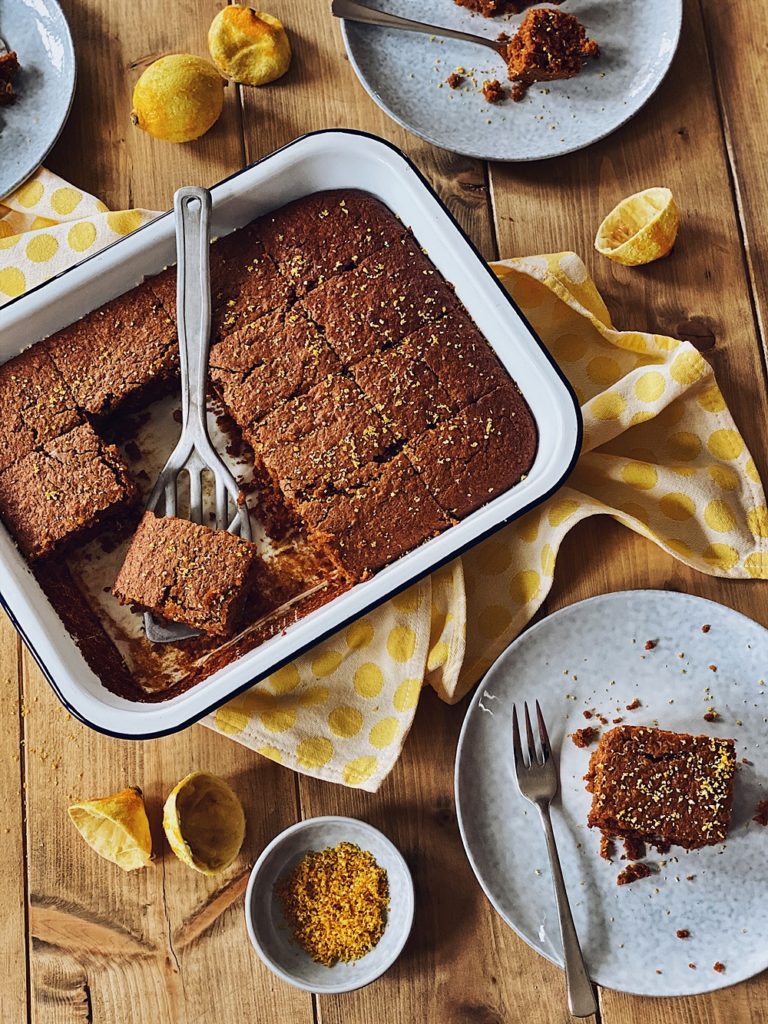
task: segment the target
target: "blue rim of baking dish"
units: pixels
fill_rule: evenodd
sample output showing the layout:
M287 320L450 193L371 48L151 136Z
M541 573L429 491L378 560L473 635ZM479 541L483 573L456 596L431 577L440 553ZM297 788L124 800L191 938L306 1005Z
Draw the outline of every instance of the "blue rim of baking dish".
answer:
M476 536L448 555L438 559L427 569L416 573L406 581L373 600L364 607L293 651L224 696L182 722L164 729L139 733L124 733L94 724L64 697L51 672L15 616L12 609L0 590L0 603L44 676L61 703L72 716L95 731L118 739L143 740L160 738L177 733L191 726L348 625L464 553L547 500L568 478L580 454L583 436L583 423L579 404L572 386L518 305L489 266L485 259L421 171L398 146L374 134L356 129L341 128L337 129L322 129L307 133L242 168L216 183L211 189L214 194L219 187L233 180L246 171L312 137L329 134L359 136L385 146L394 152L409 168L447 216L505 298L513 308L560 381L572 403L576 427L573 454L561 477L543 494ZM124 241L121 238L11 300L3 309L34 293ZM164 218L171 217L174 211L167 211L136 229L132 236ZM164 702L139 700L131 703L146 706ZM204 685L204 679L195 685Z

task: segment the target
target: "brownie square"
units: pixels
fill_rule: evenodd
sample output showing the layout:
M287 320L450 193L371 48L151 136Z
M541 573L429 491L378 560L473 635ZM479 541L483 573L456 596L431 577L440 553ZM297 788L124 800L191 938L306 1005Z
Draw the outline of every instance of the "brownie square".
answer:
M284 404L251 431L245 429L244 434L271 477L289 500L304 499L332 490L339 491L354 485L362 469L371 462L384 460L395 442L394 436L354 382L339 375L332 375L303 395Z
M119 408L148 402L166 390L178 375L178 346L174 324L154 293L145 283L98 309L41 343L71 391L79 407L94 416L104 416Z
M450 523L402 454L382 465L371 464L364 470L357 487L347 492L333 494L300 504L299 511L309 530L310 537L324 546L343 570L356 579L364 578L448 527Z
M295 288L298 295L302 295L331 276L353 267L366 258L395 243L407 233L405 227L384 204L372 196L349 190L334 190L314 194L289 204L261 221L259 229L266 249Z
M183 623L210 634L225 635L234 632L257 573L260 559L255 545L224 530L215 530L180 518L158 517L146 511L134 536L112 591L121 604L137 604L162 618Z
M405 451L429 490L443 510L459 520L521 480L532 465L537 446L537 431L529 409L513 383L487 394L434 429L423 434L407 445Z
M620 725L604 734L590 759L586 788L593 796L587 824L601 829L606 836L638 839L659 846L677 845L690 850L725 841L730 819L735 771L735 748L733 740L701 735L696 736L653 728Z
M82 418L76 407L73 395L42 346L36 345L0 366L0 471L49 440L67 432L81 422Z
M213 339L225 337L241 327L253 322L271 311L287 308L294 296L292 285L279 271L273 260L266 254L252 224L212 243L210 250L210 279L212 309L211 324L211 335ZM159 275L147 279L146 284L174 322L176 318L177 268L173 265Z
M509 374L486 340L464 311L456 309L437 322L425 325L406 339L405 343L415 358L423 360L436 376L449 394L457 409L476 401L484 395L500 387L512 383Z
M458 408L438 378L424 361L416 357L411 348L405 343L383 352L374 354L355 364L351 369L355 379L372 404L401 439L412 439L437 423L450 417Z
M64 435L47 442L39 451L33 451L0 474L0 514L22 550L29 558L34 559L73 543L97 526L122 516L137 500L138 492L116 447L104 443L89 424L82 424Z
M352 364L376 351L395 344L425 324L437 321L458 305L454 293L433 265L409 237L361 262L354 270L330 279L305 296L304 303L312 318L322 327L329 342L345 366Z
M340 367L339 361L315 325L295 307L290 312L269 314L240 329L213 347L210 356L210 376L216 390L226 405L232 417L241 428L253 427L283 402L306 392Z

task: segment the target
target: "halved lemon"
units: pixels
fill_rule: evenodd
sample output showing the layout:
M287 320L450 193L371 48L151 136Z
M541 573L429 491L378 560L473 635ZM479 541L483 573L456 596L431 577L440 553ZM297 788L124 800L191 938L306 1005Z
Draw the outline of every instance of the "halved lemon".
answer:
M603 255L614 261L626 266L644 265L665 256L671 251L677 236L680 220L679 211L671 192L667 187L652 187L625 198L605 218L598 229L594 247Z
M69 815L78 830L88 844L101 856L127 871L145 867L151 862L152 850L151 836L142 793L138 787L130 787L110 796L76 803L68 808Z
M231 787L222 778L203 772L193 772L180 781L172 791L164 806L163 827L172 850L181 861L207 875L215 874L230 865L237 857L245 836L245 817L241 803Z

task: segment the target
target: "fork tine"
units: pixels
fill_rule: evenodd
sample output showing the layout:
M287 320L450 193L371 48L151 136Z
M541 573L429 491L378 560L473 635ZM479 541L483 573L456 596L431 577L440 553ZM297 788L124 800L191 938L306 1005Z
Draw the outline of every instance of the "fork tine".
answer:
M172 518L176 513L176 479L169 479L166 483L164 493L164 514Z
M551 753L551 747L546 727L541 709L537 699L535 704L543 761L545 763L549 760Z
M513 718L512 722L513 730L513 747L515 767L517 772L521 768L525 767L521 744L519 725L516 706L513 704Z
M202 488L201 471L196 467L188 469L190 493L190 520L198 525L202 523Z
M228 523L228 497L225 483L223 479L217 474L215 478L215 501L216 523L217 529L227 529Z
M530 761L532 767L538 763L538 759L532 727L527 702L524 702L524 710L527 742Z

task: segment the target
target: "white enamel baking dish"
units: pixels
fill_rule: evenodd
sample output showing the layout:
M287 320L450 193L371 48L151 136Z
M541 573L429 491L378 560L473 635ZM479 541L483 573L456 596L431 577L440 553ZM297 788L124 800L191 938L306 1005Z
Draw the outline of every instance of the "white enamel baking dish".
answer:
M528 324L421 174L397 148L369 134L333 129L305 136L213 187L213 233L220 236L289 201L318 190L349 187L372 192L387 204L414 232L519 385L531 407L540 431L537 458L527 478L459 523L309 615L186 692L158 704L136 703L110 693L94 674L58 618L5 529L0 525L0 599L59 698L70 712L98 731L126 738L150 738L173 732L193 723L292 658L545 499L562 483L575 461L581 442L581 420L573 393ZM0 363L175 261L174 223L169 213L0 309Z

